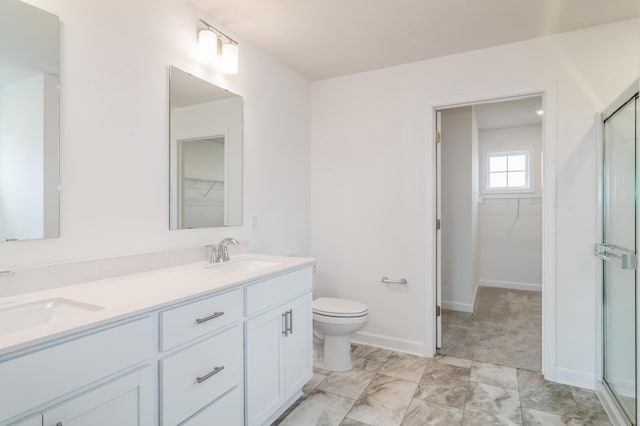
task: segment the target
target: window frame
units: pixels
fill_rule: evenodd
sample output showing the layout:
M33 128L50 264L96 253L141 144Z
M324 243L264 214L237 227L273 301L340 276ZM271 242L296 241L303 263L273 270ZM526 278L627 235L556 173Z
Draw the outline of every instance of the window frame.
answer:
M484 152L482 179L482 194L486 195L497 194L512 194L533 193L535 190L532 185L532 160L531 162L532 149L528 148L521 148L516 150L488 150ZM510 187L490 188L490 181L491 172L490 167L490 159L493 157L507 157L507 169L505 172L507 175L507 182L510 171L508 169L508 156L525 155L525 186L508 188Z

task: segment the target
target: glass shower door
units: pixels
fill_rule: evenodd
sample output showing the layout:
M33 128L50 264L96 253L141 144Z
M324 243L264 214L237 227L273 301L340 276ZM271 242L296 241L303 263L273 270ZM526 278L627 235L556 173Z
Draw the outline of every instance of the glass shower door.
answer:
M603 243L597 246L596 252L603 260L603 380L631 422L635 425L636 415L636 236L636 113L637 95L605 120L604 127L603 206Z

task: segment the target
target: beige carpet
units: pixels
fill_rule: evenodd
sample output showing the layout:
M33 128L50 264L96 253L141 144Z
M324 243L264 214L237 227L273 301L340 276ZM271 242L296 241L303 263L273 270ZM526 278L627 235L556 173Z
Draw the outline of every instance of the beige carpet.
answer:
M479 287L474 314L447 310L443 310L442 327L442 347L439 352L446 355L540 372L542 343L541 334L541 292L536 292L485 287Z

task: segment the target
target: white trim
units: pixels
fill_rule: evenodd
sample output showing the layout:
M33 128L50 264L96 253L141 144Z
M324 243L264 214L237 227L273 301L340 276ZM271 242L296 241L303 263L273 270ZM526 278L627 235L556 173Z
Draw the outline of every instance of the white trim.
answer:
M423 356L425 353L425 346L422 342L405 340L371 333L362 332L358 332L352 335L351 341L354 343L392 350L393 351ZM430 357L433 355L427 355Z
M542 283L542 371L545 378L551 381L556 381L556 318L557 314L556 307L556 150L556 86L555 82L543 91L543 108L545 112L542 131L543 137L541 150L542 166Z
M605 385L602 382L596 381L596 393L601 402L606 413L613 425L618 426L631 426L631 424L626 417L622 409L617 402L610 394Z
M594 265L595 287L595 325L594 323L596 343L595 348L595 378L600 382L603 378L603 352L604 348L603 343L603 330L602 326L603 318L603 306L602 281L603 267L600 259L595 256L593 258ZM596 164L595 185L597 192L595 211L596 224L595 229L594 242L598 243L602 241L603 233L603 196L602 198L603 184L603 124L601 115L597 114L595 118L595 125L597 130L596 147Z
M479 286L480 288L480 282L477 282L474 288L474 291L471 303L465 303L453 301L449 301L441 300L441 308L461 312L473 313L475 309L475 305L477 297Z
M435 144L432 139L435 134L435 111L449 107L457 107L517 98L523 98L542 95L542 108L545 112L542 127L542 144L541 148L542 164L542 282L543 295L542 322L543 349L542 358L543 373L546 380L555 381L556 377L556 223L556 105L557 83L553 81L541 86L535 87L485 91L473 94L456 95L440 101L428 103L425 127L427 148L425 152L425 180L430 196L425 197L426 241L430 242L426 247L425 276L429 277L425 294L425 323L433 325L425 329L425 354L432 357L436 351L436 328L435 313L436 291L436 240L434 223L436 219L436 163Z
M542 292L542 284L538 283L529 283L513 282L505 281L483 280L479 280L479 286L484 287L489 287L511 289L520 290Z
M635 398L635 391L636 393L635 385L635 381L624 378L614 378L609 378L608 382L611 386L615 386L616 393L621 396L626 397Z
M474 304L468 303L463 303L451 301L442 300L441 305L442 309L452 310L454 311L472 313L474 312Z
M596 381L593 375L582 371L574 370L561 367L557 367L555 370L556 376L556 382L559 383L582 388L592 390L594 390Z
M478 281L475 286L474 293L472 299L472 312L474 312L479 288L480 286L480 281Z

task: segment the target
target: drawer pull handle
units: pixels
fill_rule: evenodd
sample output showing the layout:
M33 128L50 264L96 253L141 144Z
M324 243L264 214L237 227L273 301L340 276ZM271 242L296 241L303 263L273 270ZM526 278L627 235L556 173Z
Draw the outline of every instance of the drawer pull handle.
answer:
M288 314L286 310L285 312L281 314L281 315L283 319L283 328L282 333L286 338L288 335Z
M218 366L220 367L215 367L214 370L213 370L204 376L200 377L197 377L197 383L201 383L215 375L222 371L226 367L222 366Z
M201 324L208 321L221 316L224 315L224 312L215 312L215 313L209 316L204 318L200 318L196 319L196 323L199 324Z

